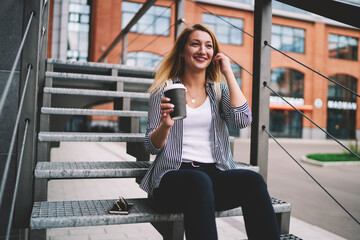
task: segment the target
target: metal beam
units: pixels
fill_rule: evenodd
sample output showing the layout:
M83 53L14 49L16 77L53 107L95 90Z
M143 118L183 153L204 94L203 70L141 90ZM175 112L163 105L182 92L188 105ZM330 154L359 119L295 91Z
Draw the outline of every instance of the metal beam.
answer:
M267 129L269 125L269 92L263 85L263 81L270 81L270 71L271 57L270 55L271 49L265 46L264 41L270 42L271 36L272 12L272 4L271 0L255 0L254 19L254 36L253 59L253 82L252 105L253 121L251 131L251 144L250 161L251 165L259 166L259 172L263 177L266 182L267 178L268 156L268 135L261 129L264 125Z
M156 1L157 0L147 0L135 15L127 25L118 35L111 44L105 51L101 57L99 58L98 62L101 62L105 60L108 55L115 47L124 37L130 30L138 21L147 11Z
M324 17L344 23L355 27L360 29L360 5L357 5L341 1L335 0L319 0L315 1L311 0L276 0L278 1L292 6L298 8L320 15Z
M182 31L183 31L185 23L185 0L176 0L176 9L175 22L176 20L175 29L175 40L179 35Z
M38 112L38 92L40 81L45 77L45 68L47 48L48 17L49 11L49 2L42 0L32 0L30 1L24 1L24 20L26 20L31 12L35 12L34 22L29 31L29 35L25 43L22 55L20 71L21 75L21 90L24 86L24 82L26 78L26 72L29 65L32 65L32 71L30 72L29 83L20 120L20 123L23 123L28 120L29 122L28 134L26 136L26 144L24 148L24 160L22 165L14 217L14 226L21 228L28 228L33 204L34 190L34 183L33 170L36 163L36 147L39 117ZM21 135L24 131L25 125L19 123L18 149L20 149L22 139Z

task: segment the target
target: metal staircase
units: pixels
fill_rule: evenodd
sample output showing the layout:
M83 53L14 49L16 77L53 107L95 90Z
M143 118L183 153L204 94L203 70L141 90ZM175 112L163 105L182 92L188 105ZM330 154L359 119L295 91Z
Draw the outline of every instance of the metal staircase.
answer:
M103 200L67 201L48 202L46 198L46 181L53 179L122 178L136 178L138 183L144 175L151 163L149 156L143 149L143 141L144 135L140 130L140 117L147 117L146 109L137 109L133 104L141 98L145 104L150 95L146 91L152 82L153 74L152 69L137 68L113 64L73 62L50 59L47 60L45 87L43 93L40 122L40 131L38 135L38 161L34 172L35 182L35 201L31 215L30 230L53 228L91 226L121 224L150 222L163 235L164 239L183 239L183 215L178 213L166 213L156 208L150 199L128 199L129 202L134 204L134 210L128 215L112 215L107 213L116 199ZM127 148L127 153L135 157L137 161L99 162L50 162L50 148L56 146L60 142L126 142ZM64 132L65 124L75 115L119 116L119 131L112 133L86 132ZM272 199L274 208L278 218L283 239L300 239L289 233L289 225L291 204L277 199ZM97 110L89 108L89 106L113 100L116 110ZM217 217L236 216L242 215L241 207L227 211L217 212ZM258 167L238 162L237 167L258 171Z

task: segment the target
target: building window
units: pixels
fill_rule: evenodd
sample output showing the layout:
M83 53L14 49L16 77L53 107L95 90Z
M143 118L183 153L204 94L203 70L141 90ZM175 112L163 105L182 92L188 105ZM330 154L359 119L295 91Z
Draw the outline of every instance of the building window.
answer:
M145 52L131 52L127 54L126 66L127 65L131 66L144 67L156 67L158 64L163 58L163 56L151 53Z
M327 116L327 131L332 135L337 138L342 139L355 139L356 117L356 108L357 110L356 96L350 92L338 86L331 82L329 82L328 89ZM332 79L344 86L356 92L357 86L357 79L353 77L347 75L339 74L340 75L331 76Z
M220 16L220 18L216 16L208 14L203 14L202 16L202 20L204 24L208 26L214 33L216 36L218 41L223 44L242 45L243 41L242 39L243 37L242 31L238 29L243 29L243 20L241 19L228 17ZM226 20L227 22L223 21L222 19Z
M328 100L337 101L352 102L356 102L356 95L338 86L331 82L329 82L328 91ZM357 91L357 79L348 75L340 74L336 75L329 77L334 80L340 84L346 87L355 92Z
M353 60L357 61L358 57L358 39L356 38L346 36L331 34L329 34L329 57L342 59Z
M139 20L130 30L132 32L151 35L158 35L167 36L169 35L170 21L171 9L166 7L152 6ZM141 8L142 4L138 3L124 1L122 4L122 28L125 28L130 21L135 15L138 11Z
M271 78L270 85L272 89L277 92L281 95L285 97L296 98L303 98L303 90L304 78L304 74L298 71L292 69L286 68L278 68L271 71Z
M71 60L80 61L88 61L89 36L90 11L90 7L87 3L87 0L77 0L79 1L72 0L69 4L68 28L67 47L67 59Z
M272 25L272 46L280 50L289 52L304 53L305 47L305 30L297 28L288 27L277 25Z

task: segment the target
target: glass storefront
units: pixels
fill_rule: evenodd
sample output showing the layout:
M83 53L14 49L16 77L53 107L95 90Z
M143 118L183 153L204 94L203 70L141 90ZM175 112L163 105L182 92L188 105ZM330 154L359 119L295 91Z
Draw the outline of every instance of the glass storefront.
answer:
M301 138L302 136L302 116L298 113L296 111L282 110L270 110L270 130L271 134L275 137L292 138Z
M285 98L294 105L303 105L303 96L304 74L298 71L292 69L286 68L278 68L272 70L271 75L270 87L275 91ZM298 113L296 111L288 110L270 109L270 130L271 134L275 137L294 138L302 138L302 116ZM270 103L276 105L283 105L282 100L278 97L271 93L271 99Z
M330 134L339 139L355 139L356 121L356 111L357 107L356 100L356 96L350 92L338 86L331 82L329 82L328 91L327 116L327 130ZM356 92L357 86L357 79L348 75L340 74L329 77L334 80L340 84Z

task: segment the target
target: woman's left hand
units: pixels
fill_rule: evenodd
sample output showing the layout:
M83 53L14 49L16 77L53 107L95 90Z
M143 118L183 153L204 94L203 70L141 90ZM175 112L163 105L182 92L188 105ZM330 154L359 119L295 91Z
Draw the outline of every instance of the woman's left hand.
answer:
M221 73L225 75L232 72L231 66L229 58L225 55L221 53L217 53L213 58L213 64L219 64L220 69Z

